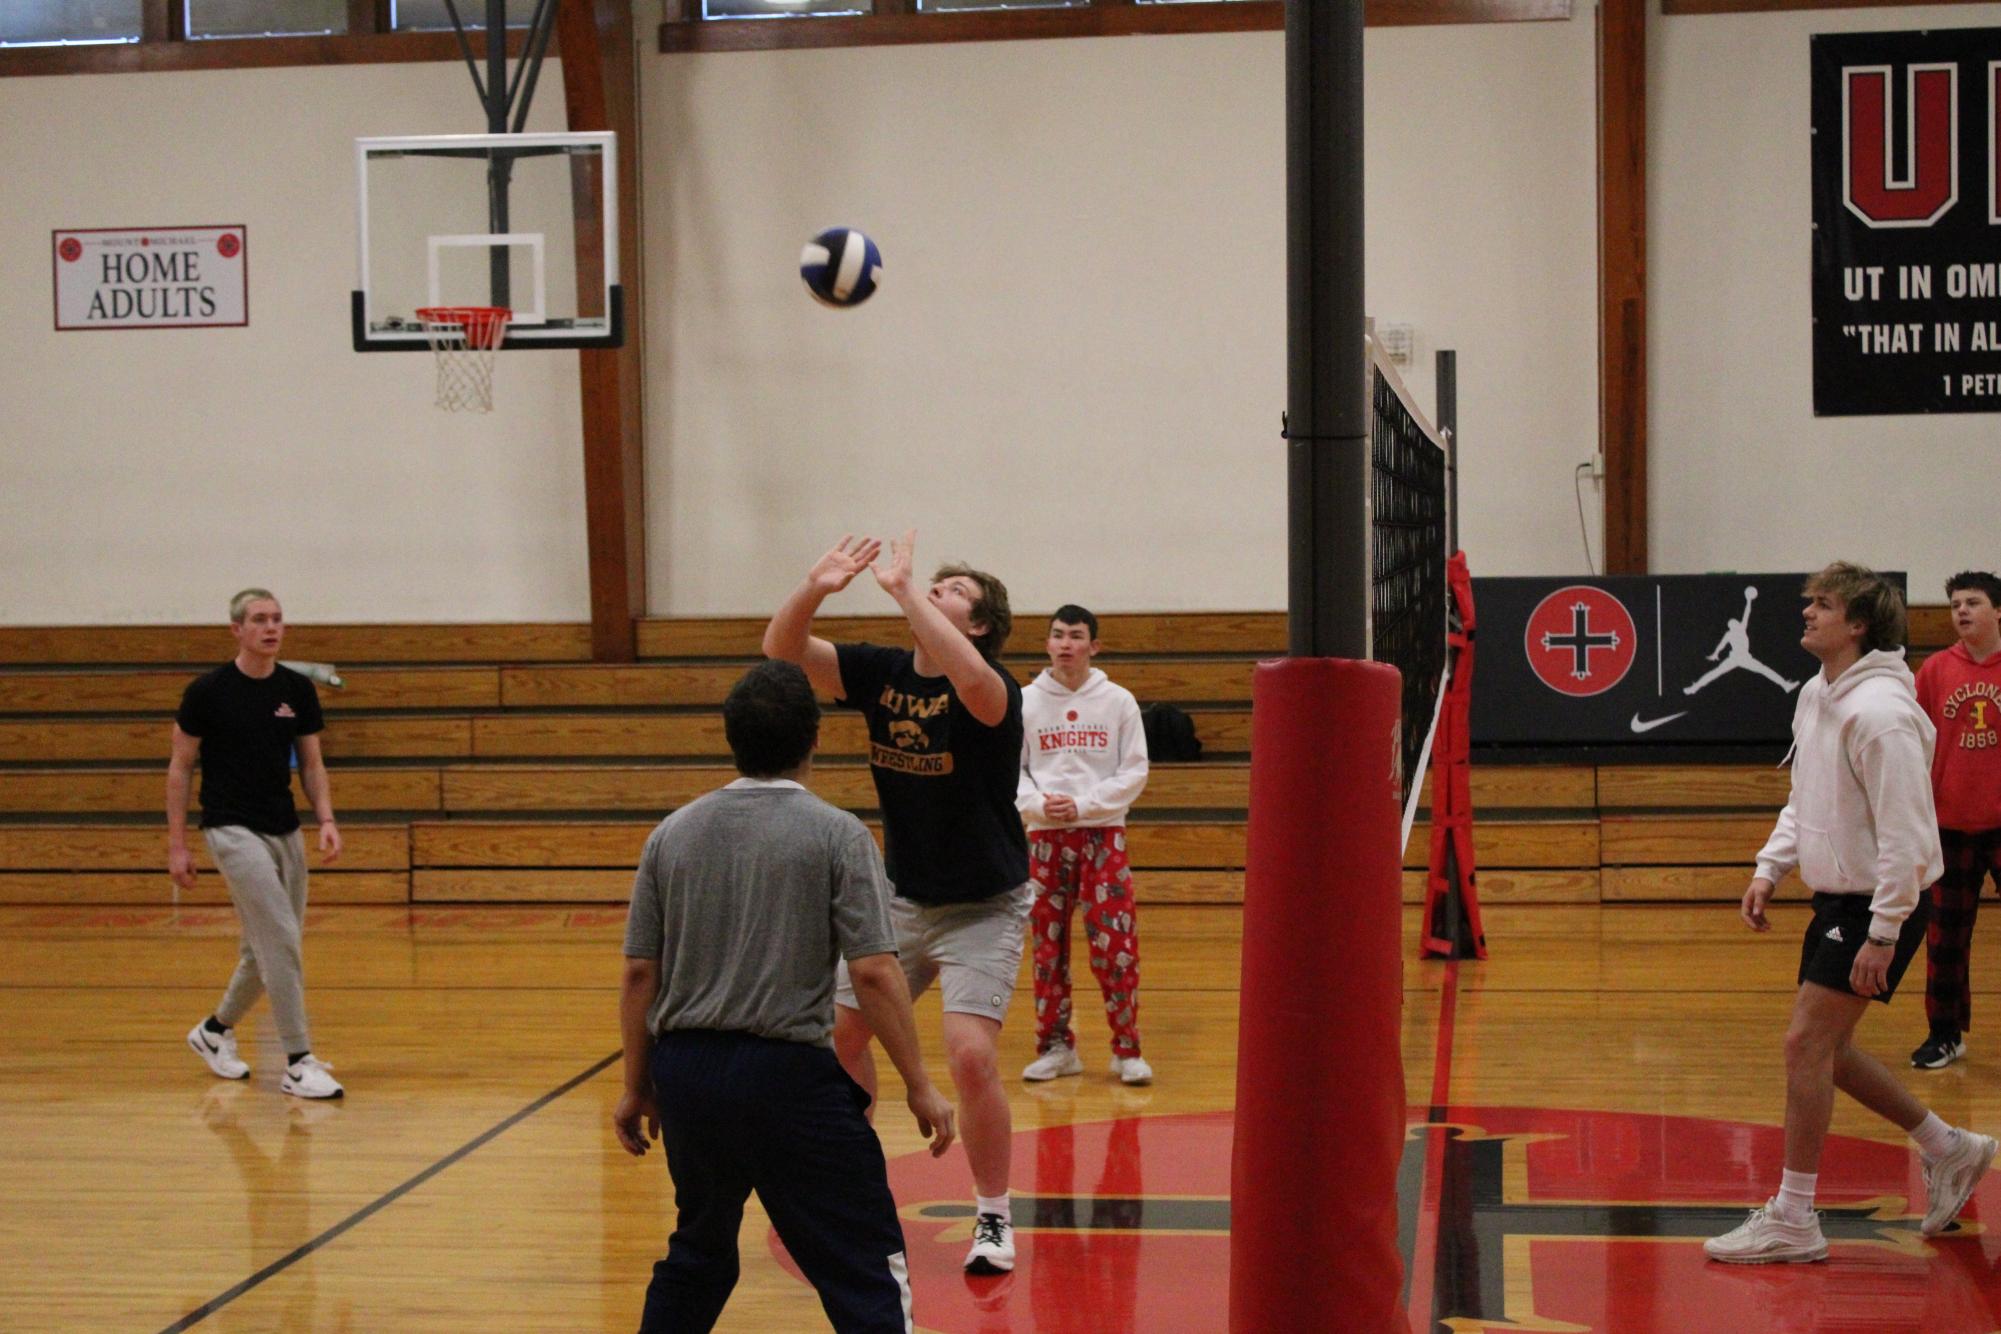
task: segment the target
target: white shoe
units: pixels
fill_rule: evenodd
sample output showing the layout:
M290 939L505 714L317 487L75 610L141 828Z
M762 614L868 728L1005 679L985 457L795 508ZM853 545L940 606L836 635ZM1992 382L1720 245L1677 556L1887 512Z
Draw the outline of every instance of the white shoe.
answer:
M1939 1233L1956 1218L1996 1155L1997 1140L1961 1128L1956 1134L1954 1147L1936 1160L1923 1164L1923 1176L1927 1191L1928 1209L1921 1226L1922 1234L1929 1237Z
M233 1030L227 1030L219 1035L209 1031L205 1021L197 1023L189 1032L186 1039L188 1045L207 1065L214 1074L222 1079L237 1080L246 1078L250 1072L248 1065L240 1059Z
M1151 1084L1153 1077L1153 1071L1147 1062L1139 1056L1121 1057L1114 1055L1111 1061L1111 1072L1127 1085L1142 1085Z
M1706 1241L1703 1248L1710 1258L1727 1263L1747 1264L1819 1262L1827 1258L1828 1248L1817 1213L1810 1213L1804 1223L1785 1220L1776 1213L1776 1200L1769 1200L1765 1206L1752 1210L1744 1223L1729 1233Z
M302 1098L321 1099L343 1097L344 1089L330 1074L332 1067L310 1054L289 1065L279 1085L283 1093Z
M1068 1046L1056 1046L1040 1055L1023 1070L1022 1079L1029 1081L1046 1081L1061 1077L1081 1074L1083 1069L1082 1061L1074 1049Z
M964 1264L965 1272L975 1274L999 1274L1011 1272L1015 1264L1016 1252L1011 1222L998 1214L984 1213L977 1216L974 1232L974 1241Z

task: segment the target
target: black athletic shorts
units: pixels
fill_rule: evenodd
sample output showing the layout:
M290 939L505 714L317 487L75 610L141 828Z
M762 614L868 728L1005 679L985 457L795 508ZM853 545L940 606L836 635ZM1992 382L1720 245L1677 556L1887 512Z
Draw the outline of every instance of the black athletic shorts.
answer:
M1840 992L1854 994L1849 981L1856 954L1867 942L1872 923L1871 895L1815 893L1811 898L1814 915L1803 940L1798 982L1810 981ZM1930 894L1922 894L1901 930L1886 977L1885 990L1867 999L1888 1003L1915 954L1924 946L1931 912Z

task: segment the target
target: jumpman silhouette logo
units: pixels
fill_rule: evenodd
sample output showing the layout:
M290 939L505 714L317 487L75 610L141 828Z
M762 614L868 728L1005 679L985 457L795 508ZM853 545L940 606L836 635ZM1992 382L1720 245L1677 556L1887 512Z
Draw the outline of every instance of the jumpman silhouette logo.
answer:
M1708 661L1719 664L1684 689L1684 695L1694 695L1719 678L1736 669L1749 670L1768 679L1790 694L1800 683L1785 678L1755 657L1751 651L1748 630L1748 619L1758 592L1756 586L1746 586L1743 612L1740 618L1729 618L1723 637L1707 657Z

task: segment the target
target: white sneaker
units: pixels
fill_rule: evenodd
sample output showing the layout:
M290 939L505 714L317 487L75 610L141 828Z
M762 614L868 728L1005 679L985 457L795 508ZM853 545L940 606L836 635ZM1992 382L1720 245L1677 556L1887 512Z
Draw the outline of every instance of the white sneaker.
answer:
M1936 1160L1923 1164L1923 1176L1927 1191L1928 1209L1921 1226L1921 1234L1935 1236L1956 1218L1996 1155L1997 1142L1994 1138L1961 1129L1956 1134L1954 1147Z
M332 1067L310 1054L289 1065L280 1083L281 1092L301 1098L322 1099L343 1097L344 1089L330 1074Z
M1061 1077L1082 1074L1083 1064L1072 1046L1055 1046L1032 1061L1023 1071L1022 1078L1028 1081L1046 1081Z
M189 1032L186 1039L188 1045L207 1065L214 1074L222 1079L237 1080L246 1078L250 1072L248 1065L240 1059L233 1030L227 1030L219 1035L209 1031L205 1021L197 1023Z
M1127 1085L1142 1085L1151 1084L1153 1077L1153 1071L1146 1061L1138 1056L1124 1058L1114 1055L1111 1061L1111 1072Z
M1011 1272L1015 1264L1016 1252L1011 1222L998 1214L984 1213L977 1216L974 1231L974 1241L964 1264L965 1272L975 1274L999 1274Z
M1816 1262L1826 1260L1828 1249L1818 1213L1810 1213L1804 1222L1789 1221L1776 1214L1776 1200L1768 1200L1766 1205L1750 1212L1745 1222L1729 1233L1706 1241L1703 1248L1710 1258L1727 1263L1747 1264Z

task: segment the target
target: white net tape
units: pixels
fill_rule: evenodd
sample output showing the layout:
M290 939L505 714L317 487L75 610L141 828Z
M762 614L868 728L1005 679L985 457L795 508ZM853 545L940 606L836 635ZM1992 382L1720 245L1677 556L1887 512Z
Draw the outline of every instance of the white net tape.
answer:
M436 407L448 411L490 412L492 407L492 375L495 355L504 337L511 312L497 309L452 308L419 311L431 347L437 357Z

